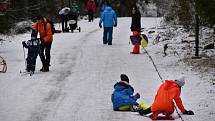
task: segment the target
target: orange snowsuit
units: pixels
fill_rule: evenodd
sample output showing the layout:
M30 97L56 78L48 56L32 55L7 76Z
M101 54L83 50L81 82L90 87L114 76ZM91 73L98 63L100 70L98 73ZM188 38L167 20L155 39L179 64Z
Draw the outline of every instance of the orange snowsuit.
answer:
M49 24L45 18L44 17L44 22L38 23L39 22L34 23L34 27L35 31L38 31L36 32L40 33L40 37L43 41L44 39L44 43L52 43L53 39L53 36L51 31L51 27L50 22ZM46 26L45 28L43 27Z
M158 90L153 103L151 107L151 111L154 113L163 113L169 115L173 113L174 111L174 104L173 100L174 100L177 106L181 111L182 113L185 112L184 105L183 107L182 101L180 97L180 92L181 92L180 88L174 80L167 80L160 86L159 90Z

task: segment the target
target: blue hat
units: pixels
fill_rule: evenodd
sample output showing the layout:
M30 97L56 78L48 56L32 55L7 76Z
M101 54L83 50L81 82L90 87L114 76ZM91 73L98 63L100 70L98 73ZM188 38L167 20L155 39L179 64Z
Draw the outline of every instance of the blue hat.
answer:
M37 32L34 30L32 30L31 37L37 37Z

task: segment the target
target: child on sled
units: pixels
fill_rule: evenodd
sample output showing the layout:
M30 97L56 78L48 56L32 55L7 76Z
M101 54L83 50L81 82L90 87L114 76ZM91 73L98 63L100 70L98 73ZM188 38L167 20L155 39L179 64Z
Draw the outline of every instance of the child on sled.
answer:
M127 75L123 74L120 75L121 80L114 85L114 91L113 91L111 99L113 104L113 110L116 111L137 111L141 109L145 109L149 107L143 103L137 103L137 101L140 97L140 95L141 94L137 93L134 95L133 96L134 90L134 89L129 83L129 79Z

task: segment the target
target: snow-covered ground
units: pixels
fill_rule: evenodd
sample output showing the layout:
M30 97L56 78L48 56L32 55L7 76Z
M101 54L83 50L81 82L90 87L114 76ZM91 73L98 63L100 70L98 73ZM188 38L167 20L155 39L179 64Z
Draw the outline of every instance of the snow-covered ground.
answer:
M136 92L141 94L140 102L143 101L150 104L153 100L157 89L161 82L155 69L146 53L142 53L138 55L134 55L130 54L131 48L129 44L130 26L131 18L119 18L118 27L114 29L113 46L102 45L102 34L103 30L98 27L98 18L92 24L84 20L79 22L82 32L55 34L51 54L51 63L50 72L38 72L42 65L38 56L36 72L33 76L25 75L18 73L25 68L23 50L21 42L30 38L30 33L7 38L9 41L0 42L0 55L7 61L8 69L7 73L0 73L0 121L103 121L150 121L149 118L140 116L135 112L116 112L112 111L111 94L113 90L113 86L119 79L121 73L127 74L130 78L130 82L134 87ZM144 27L144 33L154 29L155 33L149 35L149 45L146 49L154 60L163 79L174 79L182 75L186 76L187 81L181 92L183 103L186 109L194 111L194 116L181 115L185 121L215 121L215 94L214 81L214 67L208 68L206 72L202 72L198 70L193 70L193 67L185 62L184 56L183 45L180 45L180 37L170 44L167 57L163 55L163 45L170 41L164 41L154 45L151 43L157 34L160 18L142 18L142 27ZM173 116L179 121L181 120L176 113ZM173 51L177 51L178 55L174 55Z

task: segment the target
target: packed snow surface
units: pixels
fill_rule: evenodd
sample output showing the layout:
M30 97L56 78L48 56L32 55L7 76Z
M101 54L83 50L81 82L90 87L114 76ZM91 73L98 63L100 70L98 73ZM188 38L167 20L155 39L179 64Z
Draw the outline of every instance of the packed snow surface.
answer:
M21 42L30 39L30 33L4 38L10 41L4 41L0 43L0 56L4 57L7 63L8 69L7 73L0 73L0 121L150 121L149 117L144 117L135 112L115 112L112 108L111 96L114 84L120 79L120 74L124 73L128 75L130 79L130 84L135 88L135 92L139 92L141 96L139 102L143 101L148 104L152 104L157 89L161 83L161 81L151 61L143 49L139 55L134 55L130 54L133 45L129 44L130 28L131 18L119 18L118 23L118 27L114 28L113 41L112 46L102 44L102 38L103 30L98 27L98 19L91 23L86 20L79 21L78 24L81 28L81 32L76 31L73 33L63 33L55 34L51 52L51 63L50 72L38 72L41 67L41 62L38 56L35 74L32 76L20 74L20 70L24 72L25 68L24 54L27 55L27 50L23 50ZM214 68L205 74L206 78L202 78L198 71L193 71L191 66L186 65L182 60L184 56L181 53L183 49L180 45L180 38L175 41L176 48L175 49L179 55L168 52L168 55L164 57L163 50L163 43L152 44L158 32L160 23L160 18L142 18L142 26L149 39L149 44L146 49L153 59L163 79L175 79L183 75L186 77L186 85L182 88L181 97L184 105L187 110L194 110L195 116L188 116L180 113L185 121L215 121L215 87L210 83L210 79L214 77ZM181 120L175 112L173 116L177 121ZM147 32L151 30L156 32L149 35ZM58 24L55 27L60 28Z

